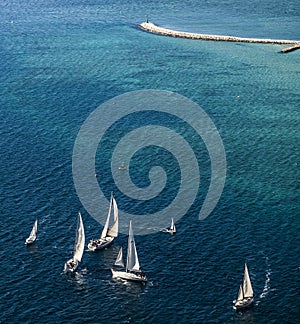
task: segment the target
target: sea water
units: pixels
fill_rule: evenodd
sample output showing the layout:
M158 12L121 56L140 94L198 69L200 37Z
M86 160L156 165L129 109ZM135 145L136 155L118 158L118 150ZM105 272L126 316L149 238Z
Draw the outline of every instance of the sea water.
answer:
M70 1L15 1L1 0L0 45L1 187L1 281L0 323L67 323L74 322L103 323L296 323L299 318L299 192L300 188L299 161L300 110L299 51L280 55L281 45L247 44L197 41L159 36L141 31L136 26L147 19L161 26L183 31L257 38L299 39L300 21L298 1L174 1ZM199 195L187 213L176 222L177 234L172 236L156 231L148 235L135 235L141 265L148 275L149 283L144 286L112 280L110 271L121 245L126 250L127 236L122 232L111 248L97 253L85 253L75 277L66 277L62 272L64 262L72 256L78 209L82 212L87 240L98 236L103 228L83 207L74 187L72 172L72 153L76 137L83 122L96 108L110 99L128 92L145 89L168 90L193 100L207 113L216 126L224 144L227 164L225 187L216 208L204 221L197 220L209 183L208 158L205 148L199 158L204 177ZM255 297L255 306L242 314L232 311L232 300L236 298L245 260L248 264ZM139 171L138 185L148 184L138 165L152 160L151 153L146 150L139 153L131 166L133 175ZM39 219L38 239L34 246L25 247L24 243L36 218ZM169 165L167 172L175 184L178 179L178 163ZM101 168L102 151L97 151L96 172ZM164 196L155 202L166 206L169 198ZM109 202L101 208L104 223ZM171 199L177 185L168 184ZM126 209L126 203L119 197L120 210ZM112 182L99 178L110 188Z

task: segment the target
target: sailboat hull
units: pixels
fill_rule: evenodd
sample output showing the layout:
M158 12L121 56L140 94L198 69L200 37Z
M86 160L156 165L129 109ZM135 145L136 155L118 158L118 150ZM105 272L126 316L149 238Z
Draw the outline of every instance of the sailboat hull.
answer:
M234 301L234 305L233 308L237 310L240 309L248 308L248 307L252 306L254 301L254 297L247 297L249 298L245 298L242 300Z
M123 271L119 271L112 269L111 268L112 273L112 277L115 278L125 279L126 280L138 282L147 282L147 278L146 278L145 274L141 273L136 273Z
M114 237L110 237L108 236L103 239L95 240L91 240L88 245L88 249L91 251L94 251L103 249L109 246L113 243Z
M164 234L165 233L169 233L173 235L176 234L176 230L173 230L169 228L165 228L167 229L163 229Z
M34 237L34 239L30 238L27 238L25 242L25 245L29 245L33 244L36 240Z
M78 262L74 262L73 259L71 259L67 261L64 265L64 272L67 273L74 273L76 270L78 266Z
M176 232L176 228L174 223L174 219L172 218L170 227L163 229L162 231L166 233L171 233L169 234L174 235Z

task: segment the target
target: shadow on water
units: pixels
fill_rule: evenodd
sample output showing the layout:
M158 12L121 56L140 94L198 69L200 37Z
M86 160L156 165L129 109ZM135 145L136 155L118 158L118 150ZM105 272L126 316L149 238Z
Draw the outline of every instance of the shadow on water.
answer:
M253 308L243 310L237 311L236 310L235 319L234 323L241 324L253 324L257 323L255 319Z
M29 252L33 254L38 253L39 253L39 249L38 244L36 241L35 243L28 245L26 245L24 244L26 248Z

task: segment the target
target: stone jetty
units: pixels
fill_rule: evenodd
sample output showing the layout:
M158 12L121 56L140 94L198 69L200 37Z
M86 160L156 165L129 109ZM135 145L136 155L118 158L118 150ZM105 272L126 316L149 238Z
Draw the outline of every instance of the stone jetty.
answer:
M300 49L300 43L296 44L298 45L294 45L292 46L281 50L280 53L287 53Z
M151 22L145 22L141 24L140 23L139 28L149 32L161 35L183 38L201 40L217 41L234 42L258 43L273 44L278 44L282 45L285 44L289 44L297 46L300 46L300 41L292 40L265 39L253 38L246 38L231 36L214 35L206 34L202 34L186 32L178 31L170 29L160 27Z

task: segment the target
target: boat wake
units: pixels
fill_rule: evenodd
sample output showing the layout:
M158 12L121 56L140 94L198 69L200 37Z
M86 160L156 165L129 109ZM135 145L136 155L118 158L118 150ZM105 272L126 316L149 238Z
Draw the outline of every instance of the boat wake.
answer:
M256 303L257 306L260 303L260 300L266 297L271 289L270 281L271 281L270 279L272 271L271 272L271 267L269 262L269 258L267 256L266 259L266 264L267 266L265 278L265 284L262 292L259 296L259 299Z

